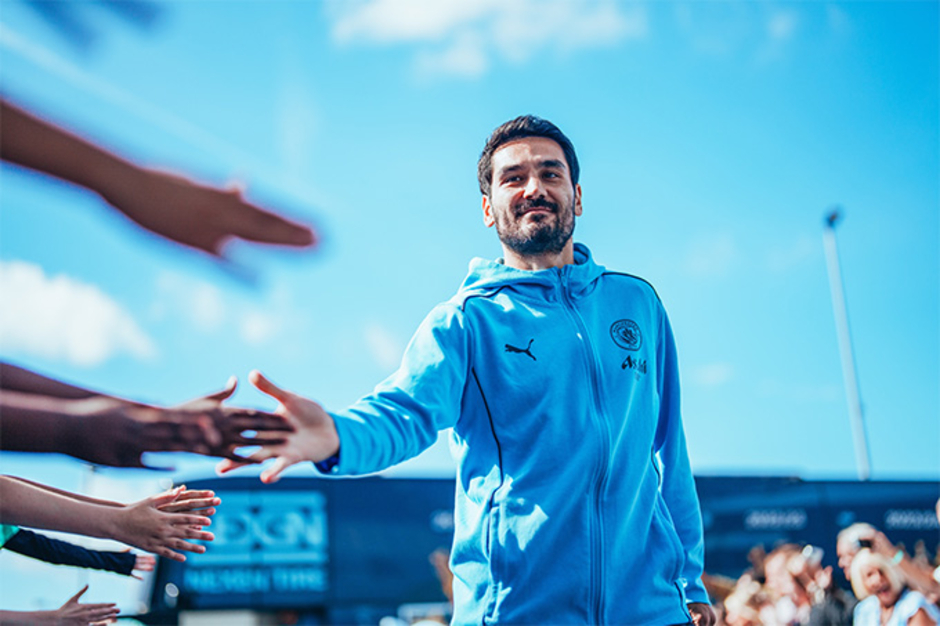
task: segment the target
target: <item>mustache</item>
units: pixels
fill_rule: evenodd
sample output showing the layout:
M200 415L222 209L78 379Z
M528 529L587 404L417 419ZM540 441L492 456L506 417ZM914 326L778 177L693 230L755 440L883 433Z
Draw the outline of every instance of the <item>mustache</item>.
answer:
M553 212L557 213L559 207L557 203L550 202L549 200L542 198L535 198L537 199L525 200L516 206L515 213L518 217L531 210L538 208L542 208L550 210Z

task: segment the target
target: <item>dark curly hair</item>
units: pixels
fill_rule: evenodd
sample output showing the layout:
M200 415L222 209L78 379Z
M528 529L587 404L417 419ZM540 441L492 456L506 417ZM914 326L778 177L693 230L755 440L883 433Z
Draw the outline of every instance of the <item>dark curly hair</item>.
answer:
M533 115L522 115L501 125L492 132L485 145L478 162L478 180L481 193L486 196L490 196L492 181L492 157L495 151L503 145L512 141L527 137L544 137L555 141L562 149L568 165L573 186L578 183L580 168L573 144L558 127L548 121Z

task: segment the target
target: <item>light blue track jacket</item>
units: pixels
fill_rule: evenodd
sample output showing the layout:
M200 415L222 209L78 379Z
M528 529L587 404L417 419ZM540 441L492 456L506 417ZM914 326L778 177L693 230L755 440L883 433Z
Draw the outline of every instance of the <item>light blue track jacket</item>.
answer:
M451 449L458 464L454 543L450 562L454 573L454 624L672 624L690 621L686 602L709 602L700 579L703 567L702 524L680 417L678 374L673 336L663 307L651 285L636 277L610 271L594 263L586 246L575 244L575 264L541 271L523 271L478 258L471 262L470 273L456 295L430 312L409 344L399 370L349 409L334 414L342 450L335 473L358 474L377 471L415 456L436 441L437 431L452 427Z

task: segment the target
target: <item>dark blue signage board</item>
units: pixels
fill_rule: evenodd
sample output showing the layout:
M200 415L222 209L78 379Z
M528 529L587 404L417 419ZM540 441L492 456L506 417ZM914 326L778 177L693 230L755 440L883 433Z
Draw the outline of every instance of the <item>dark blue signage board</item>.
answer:
M233 595L242 597L245 603L253 606L278 605L304 604L323 600L328 589L329 539L327 529L326 497L322 492L310 489L295 491L254 489L219 492L225 503L214 517L212 531L216 537L205 554L190 555L177 586L182 593L205 601L205 605L220 604L227 607Z
M187 482L191 489L214 489L223 500L210 529L217 535L204 555L189 555L185 564L160 559L151 607L155 615L168 615L182 609L250 608L270 611L284 609L319 615L321 623L348 622L338 615L392 615L401 604L444 602L441 586L428 557L436 550L449 550L453 534L454 479L318 478L287 478L267 486L255 478L221 478ZM836 564L835 546L837 531L854 522L867 521L912 552L919 541L932 557L940 544L940 528L933 508L940 494L940 483L924 481L812 481L775 477L696 477L705 528L706 571L737 578L749 565L746 554L759 544L768 551L782 542L808 543L824 548L824 564Z
M836 539L839 531L855 522L867 522L886 533L892 542L903 544L911 554L921 540L928 554L933 558L940 542L940 525L937 520L935 505L940 495L940 483L927 481L805 481L795 478L765 477L696 477L696 483L701 502L705 529L706 568L709 573L737 577L748 567L747 554L751 548L760 545L767 551L784 542L812 544L824 550L824 565L836 565Z
M402 603L445 602L440 582L428 557L437 549L449 550L453 533L454 480L359 478L355 479L285 478L273 485L264 485L255 477L186 481L190 489L213 489L222 500L210 529L215 535L205 554L188 554L185 564L160 558L152 600L152 610L159 614L186 609L320 609L339 606L376 605L392 613Z

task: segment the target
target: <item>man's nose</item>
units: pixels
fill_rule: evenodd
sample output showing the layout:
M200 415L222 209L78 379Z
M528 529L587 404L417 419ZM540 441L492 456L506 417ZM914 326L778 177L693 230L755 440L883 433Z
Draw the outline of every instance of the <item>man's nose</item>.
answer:
M541 181L538 176L530 176L527 180L524 190L524 197L529 198L537 198L543 196L543 189Z

